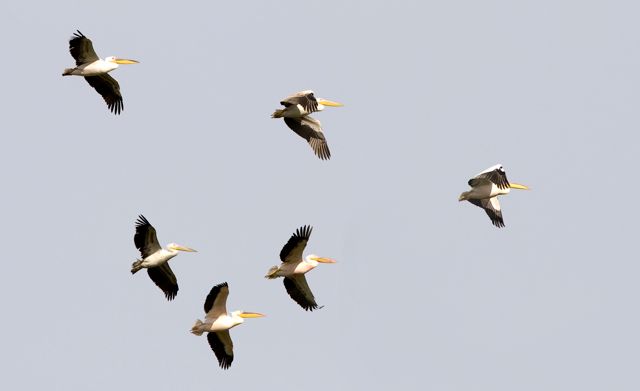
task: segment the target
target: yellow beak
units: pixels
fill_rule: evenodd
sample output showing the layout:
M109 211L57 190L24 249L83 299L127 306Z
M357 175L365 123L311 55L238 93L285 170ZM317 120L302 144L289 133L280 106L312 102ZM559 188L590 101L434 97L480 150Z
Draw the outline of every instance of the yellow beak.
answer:
M249 312L243 312L239 314L240 317L245 318L255 318L264 317L265 315L259 313Z
M527 186L515 183L510 183L509 187L514 189L529 190L529 188Z
M336 102L331 101L323 99L319 99L318 102L319 103L325 106L338 107L344 106L343 105L343 104Z
M197 250L188 247L180 246L175 246L174 249L179 251L192 252L197 252Z
M318 262L323 263L336 263L336 261L334 259L321 257L315 257L311 259L313 259Z
M118 64L135 64L139 63L138 61L134 60L126 59L122 59L118 58L114 61Z

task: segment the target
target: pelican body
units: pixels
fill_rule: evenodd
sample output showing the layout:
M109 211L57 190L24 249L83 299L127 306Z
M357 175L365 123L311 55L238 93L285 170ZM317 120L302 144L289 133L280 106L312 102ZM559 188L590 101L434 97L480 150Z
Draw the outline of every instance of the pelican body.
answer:
M322 111L326 106L339 107L343 104L320 98L316 98L313 91L309 90L305 90L292 95L284 99L279 103L286 108L275 110L271 118L283 118L288 127L308 142L316 154L320 159L325 160L330 158L330 151L324 135L320 121L310 116L311 113Z
M512 183L508 181L503 167L500 163L483 171L467 182L471 186L471 190L463 192L459 197L459 201L467 201L484 209L494 226L500 228L505 226L500 205L497 196L509 194L511 189L517 189L528 190L528 187L520 184Z
M93 48L92 41L85 36L78 30L72 37L69 42L69 49L72 56L76 61L76 67L72 68L68 68L63 71L62 76L76 75L85 77L85 79L103 98L107 104L108 108L115 114L120 114L123 108L123 101L118 82L112 77L108 73L118 68L119 64L135 64L139 62L135 60L124 59L113 56L106 57L104 60L99 58Z
M104 74L118 68L118 64L115 57L111 56L104 59L105 60L99 59L93 62L86 64L82 64L74 68L68 68L63 71L63 76L75 75L80 76L92 76Z
M204 333L208 333L207 338L211 348L218 359L220 367L224 369L228 369L233 361L233 344L228 330L243 323L245 318L256 318L265 316L259 313L239 311L235 311L228 313L226 309L226 303L229 292L228 284L224 282L213 287L207 297L204 304L205 316L205 321L197 320L191 330L193 334L199 336Z
M197 252L194 249L173 243L168 244L166 248L162 248L158 241L155 229L143 215L139 215L136 225L136 232L134 236L134 242L142 256L142 260L137 260L132 264L131 273L133 274L146 267L149 276L159 288L163 290L168 300L173 300L177 294L178 288L177 280L168 263L168 261L176 256L180 251L189 252Z
M156 252L141 260L137 260L132 267L132 272L133 274L143 268L150 268L157 267L167 262L171 259L178 255L180 251L196 251L179 245L175 243L169 243L166 248L162 248Z
M310 237L312 227L308 226L304 226L297 229L281 251L280 256L282 263L278 266L274 266L269 269L265 278L272 279L280 277L284 277L283 283L290 297L304 309L310 311L320 308L316 302L314 296L309 287L305 277L306 273L312 270L321 263L335 263L335 260L321 257L311 254L302 259L302 254Z

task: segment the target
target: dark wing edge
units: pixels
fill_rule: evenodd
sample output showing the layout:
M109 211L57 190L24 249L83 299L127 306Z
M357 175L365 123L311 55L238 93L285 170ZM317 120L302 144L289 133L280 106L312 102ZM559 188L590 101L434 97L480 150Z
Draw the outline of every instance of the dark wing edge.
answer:
M293 277L285 277L283 281L286 290L290 297L304 309L307 311L312 311L319 308L311 291L307 283L305 276L301 274Z
M134 243L136 247L140 252L143 258L143 259L161 249L161 247L157 239L156 230L143 215L139 215L135 223L136 232L134 235Z
M296 254L299 253L299 256L295 256L291 261L298 261L302 256L303 251L307 244L311 234L313 227L309 225L305 225L297 229L282 249L280 253L280 258L282 262L287 262L287 257L292 254Z
M90 63L98 60L99 58L93 48L92 41L83 34L78 30L75 31L69 41L69 51L72 56L76 61L76 65L79 66L83 64Z
M473 204L483 209L489 217L493 225L499 228L505 227L501 210L496 210L491 203L490 199L485 199L481 200L475 199L469 199L468 201Z
M280 102L280 104L286 107L293 105L300 105L309 113L318 111L318 103L315 97L313 92L304 95L298 94L291 96Z
M505 172L501 166L491 171L483 173L469 180L469 185L473 187L476 179L484 179L488 180L496 185L500 189L504 189L509 188L509 184L510 185Z
M215 332L209 332L207 335L207 339L211 348L219 362L219 366L223 369L228 369L231 365L233 361L233 346L228 329L223 331ZM224 343L230 344L228 352Z
M224 282L214 286L210 291L206 298L204 305L204 310L205 314L209 312L213 306L216 298L219 295L222 288L227 287L228 289L228 285L227 282Z
M308 142L316 155L322 160L330 160L331 154L326 139L321 129L320 122L310 117L291 118L285 117L283 118L288 127ZM313 127L317 125L317 129Z
M121 96L119 84L114 78L107 74L100 74L102 75L89 76L85 76L86 81L102 96L108 107L111 112L117 115L119 115L124 108L122 94Z
M174 299L178 292L179 288L177 283L177 279L171 269L167 262L159 266L146 269L149 276L154 283L164 292L166 299L170 301Z

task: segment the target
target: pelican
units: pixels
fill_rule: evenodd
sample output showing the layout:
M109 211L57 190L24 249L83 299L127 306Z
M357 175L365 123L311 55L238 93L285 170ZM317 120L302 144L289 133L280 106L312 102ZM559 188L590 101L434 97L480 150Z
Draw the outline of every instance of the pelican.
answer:
M312 226L304 226L297 229L285 245L281 251L280 256L282 263L278 266L274 266L270 268L265 278L272 279L279 277L284 277L284 285L291 298L303 308L308 311L312 311L319 308L311 291L306 281L305 274L316 267L320 263L335 263L335 260L321 257L311 254L302 259L302 254L306 246L311 234Z
M208 341L210 346L217 358L221 368L228 369L233 361L233 344L228 330L243 323L245 318L254 318L263 317L264 315L259 313L239 311L234 311L229 314L226 308L226 303L229 292L228 283L224 282L213 287L207 297L204 304L205 318L204 322L198 319L190 331L195 335L199 336L206 332Z
M119 67L119 64L135 64L139 61L119 58L114 56L107 57L103 60L98 57L93 48L92 42L78 30L70 39L69 44L69 49L72 56L76 62L76 68L66 68L61 76L75 75L80 76L84 76L86 81L102 96L111 112L119 115L123 108L123 100L118 82L107 73Z
M316 155L323 160L330 159L330 152L319 121L309 115L314 112L322 111L327 106L338 107L343 106L342 104L324 99L316 98L313 91L309 90L305 90L294 94L284 99L279 103L286 107L283 109L278 109L272 114L272 118L283 118L288 127L308 142Z
M528 186L514 183L510 183L507 179L506 174L501 164L497 164L483 171L467 182L472 189L464 192L459 196L459 201L468 201L475 205L484 209L494 226L499 228L505 226L503 220L501 208L497 196L510 193L510 189L517 189L528 190Z
M148 275L151 279L164 293L168 300L173 300L179 291L177 280L168 263L168 261L177 255L179 251L190 252L197 252L194 249L173 243L168 244L166 249L162 248L159 243L157 238L155 229L143 215L139 215L136 225L136 232L134 236L134 242L142 257L142 260L136 260L132 265L131 273L134 274L142 268L147 268Z

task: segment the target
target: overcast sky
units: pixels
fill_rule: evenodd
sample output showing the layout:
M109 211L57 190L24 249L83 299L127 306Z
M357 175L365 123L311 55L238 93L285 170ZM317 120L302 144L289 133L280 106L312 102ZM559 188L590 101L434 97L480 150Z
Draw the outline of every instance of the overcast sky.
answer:
M0 388L9 390L211 390L215 389L316 390L640 390L638 219L638 175L640 84L640 5L633 1L290 1L138 2L113 0L108 3L7 1L0 16L2 54L2 132L0 218L4 272ZM322 310L306 313L287 296L281 281L262 278L296 228L309 223L314 229L306 252L337 259L337 264L320 266L306 276ZM73 66L67 40L77 28L93 41L96 53L140 60L111 73L120 82L125 110L119 117L109 112L101 97L79 77L61 77L62 69ZM229 282L228 308L266 313L231 330L236 358L228 371L221 370L205 339L188 333L212 285ZM142 212L157 229L160 243L178 242L200 252L182 254L170 261L181 288L175 300L169 303L144 273L130 275L130 265L139 255L133 243L134 221ZM332 154L330 162L317 160L307 143L270 115L283 97L305 88L346 105L319 113ZM496 163L503 164L511 181L530 185L532 191L515 191L501 200L506 228L496 229L479 207L456 201L471 176Z

